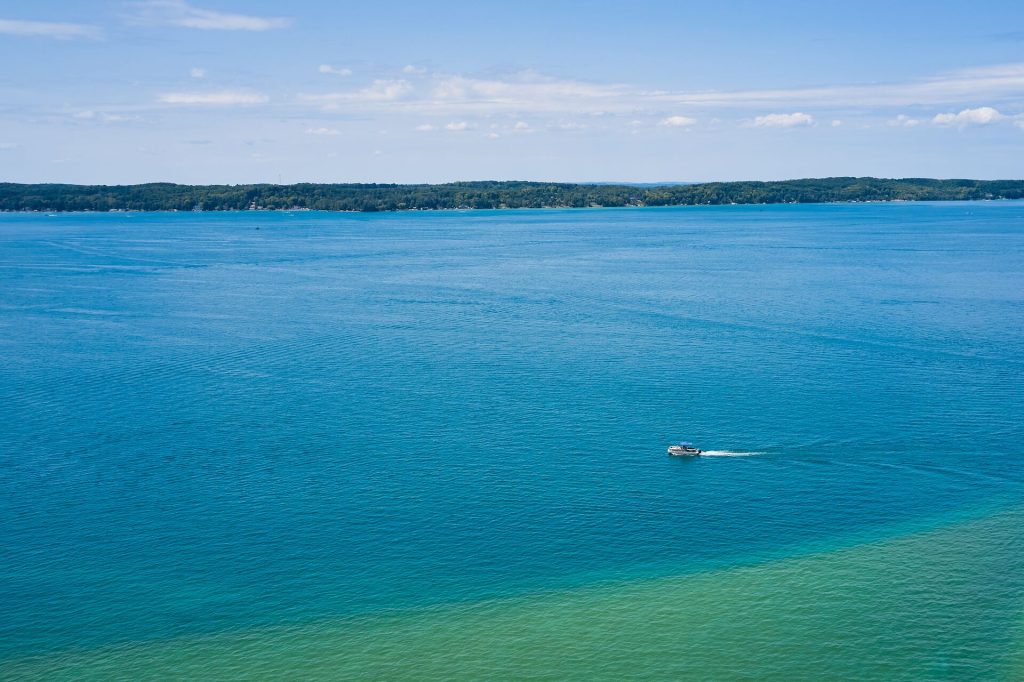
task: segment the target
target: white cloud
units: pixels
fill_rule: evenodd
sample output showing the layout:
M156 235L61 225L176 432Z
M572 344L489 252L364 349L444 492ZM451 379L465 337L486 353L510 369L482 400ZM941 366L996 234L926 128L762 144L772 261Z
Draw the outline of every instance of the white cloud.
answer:
M20 145L13 143L0 143L0 151L6 151L10 150L17 149Z
M834 127L841 127L844 123L845 122L839 119L833 119L831 122L831 126Z
M410 64L403 67L402 71L407 74L414 75L422 75L427 73L427 68Z
M566 113L580 115L607 115L630 111L644 104L641 96L622 85L595 85L576 81L552 79L527 71L504 79L479 79L453 75L435 74L412 82L405 80L377 81L372 86L361 91L302 95L303 101L334 107L359 105L363 108L379 108L391 113L403 111L455 117L494 114L521 115L551 113ZM383 96L385 84L390 84L390 96Z
M269 97L263 93L240 91L216 91L212 92L177 92L160 94L157 101L164 104L181 105L201 105L224 106L265 104L269 101Z
M505 80L492 79L488 80L468 78L460 76L443 76L435 78L429 96L416 102L417 107L438 111L472 111L481 113L504 112L562 112L585 113L604 112L610 109L630 109L637 105L626 87L619 85L594 85L580 82L548 78L532 72L526 72Z
M430 124L422 124L417 126L416 126L415 130L423 132L427 132L432 131L436 129L434 125Z
M133 18L136 23L155 25L165 25L205 30L224 30L263 31L287 27L292 23L290 19L282 17L265 17L227 13L202 9L191 5L184 0L144 0L133 4L138 10L138 14Z
M894 118L889 120L886 124L891 127L915 127L919 125L921 121L904 114L899 114Z
M1024 93L1024 62L961 70L906 82L860 85L846 84L809 88L787 89L747 90L725 92L647 92L644 97L649 103L661 102L666 105L758 107L776 104L802 104L808 106L837 106L862 108L880 106L907 106L925 104L954 103L981 99L1018 98Z
M331 128L323 127L318 127L314 128L309 128L305 130L305 134L324 136L336 136L340 134L340 131Z
M341 76L349 76L353 73L351 69L344 67L335 67L328 64L321 64L318 68L319 73L330 74Z
M406 96L413 92L413 87L409 82L402 80L375 80L370 86L356 91L310 95L301 95L301 100L321 105L324 109L336 109L349 105L372 105L393 102Z
M489 139L496 139L500 138L500 134L493 132L489 133L485 136Z
M456 131L456 132L469 130L471 127L469 123L465 121L459 121L457 122L453 121L446 124L445 129L449 131Z
M105 123L123 122L139 120L139 116L130 116L105 112L97 112L93 110L82 110L73 114L74 119L99 121Z
M863 110L920 105L954 104L991 97L990 101L1024 98L1024 63L952 72L907 82L860 85L833 85L811 88L747 90L720 92L646 90L625 84L598 84L549 77L529 71L498 78L475 78L450 74L432 74L416 79L416 92L407 81L377 81L403 84L401 97L372 96L378 85L359 93L313 96L307 99L384 106L392 113L401 110L456 117L495 114L525 115L554 114L628 116L660 114L664 121L704 118L694 114L677 119L673 111L698 107L714 109L760 108L767 109L790 107L809 117L814 108L840 107L851 110ZM783 119L765 117L763 125L786 125ZM407 73L418 73L418 68L410 64ZM794 120L796 125L808 125L806 121Z
M769 114L755 117L752 125L755 127L785 127L808 126L814 124L814 119L812 115L801 112L796 112L792 113L783 113Z
M412 91L412 86L408 82L401 80L375 80L370 87L360 91L359 95L364 99L368 99L380 101L392 101L398 99Z
M986 106L984 107L964 109L958 113L941 113L936 115L932 120L933 124L944 125L956 125L962 127L973 125L987 125L1001 120L1006 117L994 108Z
M679 115L674 115L665 118L660 121L659 125L669 127L689 127L694 125L697 123L697 119L691 117Z
M205 78L206 74L206 69L199 67L193 67L190 71L190 76L193 78L200 79Z
M534 119L532 125L552 129L560 118L575 119L592 116L620 117L624 123L636 119L682 128L708 123L716 117L733 118L745 108L753 108L743 126L756 127L832 126L839 108L854 118L864 113L876 116L879 109L926 104L932 106L947 102L958 112L967 102L980 100L982 92L992 96L993 107L1009 97L1024 100L1024 63L955 72L909 82L867 85L845 85L783 90L752 90L729 92L652 91L625 84L598 84L549 77L529 71L498 78L478 78L438 73L375 81L360 89L299 95L299 103L366 115L394 116L411 115L421 119L472 120L482 117L510 117L511 122ZM839 125L851 125L851 119L844 119ZM321 70L336 68L325 64ZM686 117L674 112L688 111Z
M90 25L71 23L31 21L0 19L0 34L39 37L45 37L64 40L78 38L101 39L103 35L102 30L98 27Z
M530 130L529 124L523 121L517 121L513 127L516 130L521 131L525 131Z
M754 108L784 110L791 107L801 113L829 107L862 111L880 108L967 102L989 97L994 103L1007 98L1024 99L1024 63L955 72L909 82L865 85L835 85L815 88L737 91L731 92L651 91L624 84L597 84L549 77L529 71L498 78L475 78L450 74L429 74L415 79L416 87L404 80L380 81L362 91L306 96L305 101L351 107L357 103L364 109L376 107L391 113L403 111L455 118L499 114L526 116L549 114L620 116L659 115L657 120L685 120L691 116L676 119L673 110ZM775 118L766 118L762 125L784 125ZM399 91L386 96L384 82Z

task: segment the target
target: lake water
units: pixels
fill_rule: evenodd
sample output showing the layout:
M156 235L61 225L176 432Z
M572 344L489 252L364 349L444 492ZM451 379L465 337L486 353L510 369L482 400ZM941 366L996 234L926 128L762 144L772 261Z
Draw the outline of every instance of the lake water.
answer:
M351 679L1021 679L1024 661L1024 202L994 202L414 213L0 214L0 677L25 679L256 678ZM668 458L664 448L684 439L717 453L707 458Z

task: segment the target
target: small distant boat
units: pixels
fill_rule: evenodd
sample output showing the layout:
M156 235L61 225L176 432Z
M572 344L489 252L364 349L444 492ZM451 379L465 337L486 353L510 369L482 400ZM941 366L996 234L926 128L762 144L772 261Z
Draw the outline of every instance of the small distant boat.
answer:
M668 453L671 456L697 456L701 455L703 451L695 447L691 443L685 442L678 445L669 446Z

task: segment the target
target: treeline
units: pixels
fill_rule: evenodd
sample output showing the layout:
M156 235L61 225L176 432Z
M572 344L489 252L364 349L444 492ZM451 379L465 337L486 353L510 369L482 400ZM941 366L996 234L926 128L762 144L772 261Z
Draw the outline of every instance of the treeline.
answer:
M187 185L156 183L122 186L0 183L0 211L180 211L271 210L298 209L341 211L387 211L404 210L658 206L886 201L1024 199L1024 180L981 181L977 180L893 179L839 177L768 182L733 182L656 186L600 185L509 181L462 182L432 185L365 184L221 185Z

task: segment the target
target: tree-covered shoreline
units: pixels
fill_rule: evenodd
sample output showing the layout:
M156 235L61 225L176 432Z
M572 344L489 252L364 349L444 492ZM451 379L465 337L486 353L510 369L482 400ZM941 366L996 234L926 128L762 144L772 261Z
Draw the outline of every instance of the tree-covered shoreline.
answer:
M903 201L1024 199L1024 180L944 180L919 178L895 179L836 177L762 182L751 181L651 186L491 181L404 185L396 184L184 185L164 183L129 185L89 185L0 183L0 211L189 211L276 210L381 211L467 209L603 207Z

